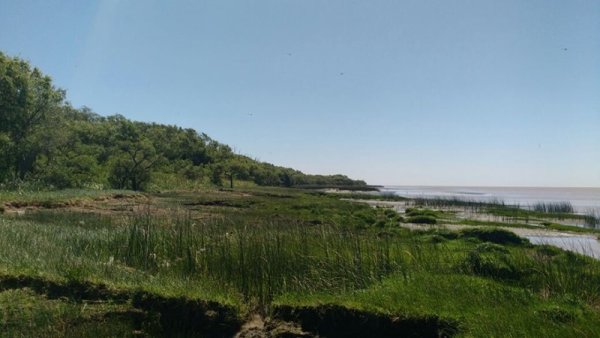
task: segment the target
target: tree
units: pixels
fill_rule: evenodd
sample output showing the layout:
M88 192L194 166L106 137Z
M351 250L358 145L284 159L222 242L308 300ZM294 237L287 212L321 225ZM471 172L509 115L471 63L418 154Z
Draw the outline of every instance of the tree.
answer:
M65 92L54 87L50 78L44 75L36 68L31 69L28 62L15 58L9 58L0 52L0 154L3 166L0 170L0 178L6 178L11 172L14 177L24 179L27 173L33 170L36 158L40 151L40 132L49 116L58 112L64 100Z
M148 138L144 134L140 133L139 128L132 122L120 116L113 117L117 121L118 127L116 136L117 154L113 158L111 171L108 179L115 188L123 189L142 190L150 180L151 170L160 162L162 158Z
M248 177L248 166L246 162L239 156L234 156L227 161L224 165L224 171L229 179L230 184L230 188L233 189L234 187L234 178L239 178L243 179Z

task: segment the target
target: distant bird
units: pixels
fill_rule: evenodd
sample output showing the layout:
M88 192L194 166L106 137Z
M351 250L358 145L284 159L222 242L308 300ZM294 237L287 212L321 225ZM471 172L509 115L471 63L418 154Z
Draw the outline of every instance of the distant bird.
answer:
M344 75L344 72L340 72L339 75L342 76Z
M566 51L568 50L568 48L564 48L561 50Z
M288 56L292 56L292 53L287 53Z

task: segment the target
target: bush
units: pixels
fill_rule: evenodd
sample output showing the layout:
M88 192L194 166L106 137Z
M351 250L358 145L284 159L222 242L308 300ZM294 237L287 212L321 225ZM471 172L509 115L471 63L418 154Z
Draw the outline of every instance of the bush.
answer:
M373 224L377 221L375 214L369 210L370 211L361 211L354 213L352 215L363 223L369 225Z
M427 216L435 218L438 218L440 212L437 212L433 210L427 209L426 209L406 208L405 212L407 216Z
M475 228L471 229L465 229L461 231L462 237L471 238L476 238L483 241L495 243L500 244L523 244L528 243L528 240L524 239L509 231L498 229L490 229Z
M560 249L550 245L544 244L542 245L537 245L535 246L535 250L540 254L544 256L553 257L561 254L563 251Z
M429 216L411 216L413 217L409 217L407 221L408 223L427 224L435 224L437 223L437 219L435 217Z
M477 246L469 252L463 266L467 272L487 277L499 279L516 279L521 275L508 255L508 250L496 244L485 243Z

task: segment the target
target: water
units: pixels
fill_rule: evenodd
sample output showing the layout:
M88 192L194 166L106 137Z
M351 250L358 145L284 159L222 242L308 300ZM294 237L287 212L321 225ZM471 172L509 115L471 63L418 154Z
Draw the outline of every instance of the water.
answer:
M517 205L524 207L531 206L538 202L562 202L566 201L571 203L576 212L590 214L595 212L600 214L600 188L549 188L527 187L453 187L431 186L386 186L380 189L382 192L395 194L401 196L408 197L435 198L433 197L448 198L457 198L484 202L498 200L503 201L508 204Z
M600 244L596 238L589 236L524 236L529 239L532 244L546 244L555 246L566 250L571 251L592 257L600 260Z

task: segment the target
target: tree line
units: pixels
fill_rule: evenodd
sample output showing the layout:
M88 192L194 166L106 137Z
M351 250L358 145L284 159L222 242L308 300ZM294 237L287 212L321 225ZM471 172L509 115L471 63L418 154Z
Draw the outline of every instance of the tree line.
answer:
M365 186L366 182L353 180L343 175L308 175L294 169L277 166L234 153L231 148L212 139L203 133L171 125L132 121L120 115L100 116L87 107L74 108L66 100L66 92L54 86L50 77L20 58L7 56L0 51L0 184L5 188L21 184L27 184L60 189L65 188L109 188L143 190L168 182L173 189L179 185L228 185L233 187L234 181L248 181L259 185L278 186Z

